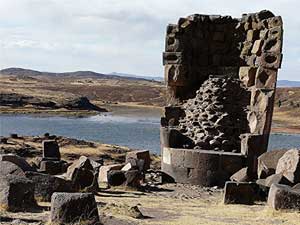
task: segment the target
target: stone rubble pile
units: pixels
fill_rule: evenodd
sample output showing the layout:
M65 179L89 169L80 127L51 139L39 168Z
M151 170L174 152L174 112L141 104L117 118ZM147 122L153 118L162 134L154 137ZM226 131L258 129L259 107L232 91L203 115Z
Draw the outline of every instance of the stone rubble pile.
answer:
M62 160L58 143L54 140L43 140L42 147L43 158L37 159L33 167L23 158L13 154L0 155L0 211L31 211L39 208L37 202L51 202L51 211L50 222L54 224L74 224L80 223L95 225L100 223L97 205L95 199L94 194L103 190L103 183L107 189L112 186L120 186L124 188L130 188L139 189L145 182L145 175L150 168L151 161L149 151L145 150L141 151L132 151L127 153L125 163L110 165L104 165L83 155L72 163L68 163Z
M242 87L240 81L229 76L211 75L203 84L196 93L195 98L189 99L183 106L185 113L185 117L179 120L180 131L186 136L192 139L196 148L208 150L223 151L229 151L236 152L240 151L240 134L247 132L247 109L244 101L241 101L247 93Z
M267 152L261 155L258 159L259 166L257 175L258 179L255 179L248 176L247 172L247 168L243 168L231 177L231 181L226 182L224 190L223 204L253 204L257 201L267 201L269 206L276 210L287 209L300 210L300 149L291 149L289 150L279 150Z

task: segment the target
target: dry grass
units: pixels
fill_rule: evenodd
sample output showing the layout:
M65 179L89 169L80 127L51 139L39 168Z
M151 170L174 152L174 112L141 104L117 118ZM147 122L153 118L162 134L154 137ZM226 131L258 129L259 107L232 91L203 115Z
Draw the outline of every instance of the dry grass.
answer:
M290 212L274 211L264 204L261 203L253 206L239 205L225 205L221 203L221 193L216 196L211 196L211 198L182 200L180 199L168 198L161 196L142 195L138 196L134 195L126 194L127 197L105 197L97 198L97 201L107 202L115 204L124 205L122 204L133 205L140 204L142 211L149 219L140 220L134 219L134 221L139 224L164 225L182 225L215 224L226 225L230 224L243 225L250 224L248 225L276 224L295 225L300 224L300 214L296 212ZM111 211L111 215L124 219L124 213L121 217L119 211Z

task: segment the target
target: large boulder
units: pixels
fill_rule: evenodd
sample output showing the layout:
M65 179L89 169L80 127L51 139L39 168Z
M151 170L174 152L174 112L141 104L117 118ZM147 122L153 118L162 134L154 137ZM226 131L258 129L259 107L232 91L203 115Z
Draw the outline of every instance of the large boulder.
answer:
M140 151L132 151L127 153L126 156L126 163L130 161L128 160L131 158L141 160L143 160L143 170L145 170L145 171L149 169L150 169L151 160L149 151L147 150L144 150Z
M226 204L245 204L249 205L253 204L256 199L256 194L257 186L255 183L241 182L242 183L234 182L227 182L225 183L224 192L223 203Z
M260 156L258 158L257 174L259 179L263 179L275 173L276 168L279 160L287 151L288 150L272 150L274 151L269 151L264 153Z
M0 176L0 208L1 210L12 211L28 211L31 209L36 208L37 205L34 196L34 183L25 177L24 176L16 175L9 175L5 176Z
M293 190L290 186L277 184L273 184L270 189L268 197L268 205L274 209L276 210L283 209L289 209L300 210L300 191L298 190Z
M57 192L52 195L51 202L51 223L56 224L76 224L80 222L80 224L91 225L95 225L100 224L99 220L99 216L97 206L94 195L90 193L61 193Z
M53 159L60 160L61 157L59 148L58 143L54 140L44 140L42 143L43 154L43 158L48 158Z
M70 181L65 180L61 178L53 176L46 174L35 172L26 172L26 177L35 183L35 190L34 195L35 193L35 198L39 201L44 201L49 202L51 201L51 197L54 192L73 192L75 191L72 185L72 182Z
M94 173L94 169L90 161L87 157L81 157L70 166L68 168L66 175L67 180L71 180L75 188L76 186L78 190L81 190L92 185L93 183L94 178L95 174Z
M7 161L15 164L23 170L24 172L29 171L35 171L33 167L31 167L25 159L21 157L14 154L3 154L5 155L0 155L0 161Z
M283 174L290 182L295 184L300 182L300 150L296 149L290 149L292 150L288 150L279 160L276 169L276 174Z

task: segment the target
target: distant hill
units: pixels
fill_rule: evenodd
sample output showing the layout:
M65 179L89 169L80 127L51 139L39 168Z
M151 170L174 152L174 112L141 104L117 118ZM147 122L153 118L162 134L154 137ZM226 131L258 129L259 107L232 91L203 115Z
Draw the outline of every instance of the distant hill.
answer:
M278 80L277 85L279 87L300 87L300 81L296 81L282 80Z
M139 75L129 74L123 73L113 72L108 75L111 75L117 76L128 77L141 78L149 80L153 80L161 82L165 79L163 77L153 76L155 77L147 76Z
M138 81L160 81L151 77L146 77L134 75L117 73L106 74L98 73L91 71L85 71L65 72L61 73L43 72L38 71L29 69L17 68L8 68L6 69L0 70L0 74L5 75L12 75L25 77L44 76L49 76L70 77L76 77L80 78L84 77L88 78L109 79L135 80Z

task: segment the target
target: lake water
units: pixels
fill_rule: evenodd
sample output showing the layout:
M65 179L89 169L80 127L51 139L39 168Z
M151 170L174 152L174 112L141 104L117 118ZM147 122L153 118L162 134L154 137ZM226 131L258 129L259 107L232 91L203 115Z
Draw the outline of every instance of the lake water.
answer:
M17 115L19 116L12 116L0 115L0 136L7 136L11 133L16 133L20 135L42 135L47 132L51 134L60 135L74 138L94 141L98 141L104 143L126 146L136 149L148 149L155 153L160 153L160 140L159 135L160 119L158 115L153 116L147 115L137 115L133 116L125 115L115 115L107 114L105 115L100 115L84 118L49 117L36 117ZM297 147L300 148L300 135L272 134L270 138L269 149L277 149Z

